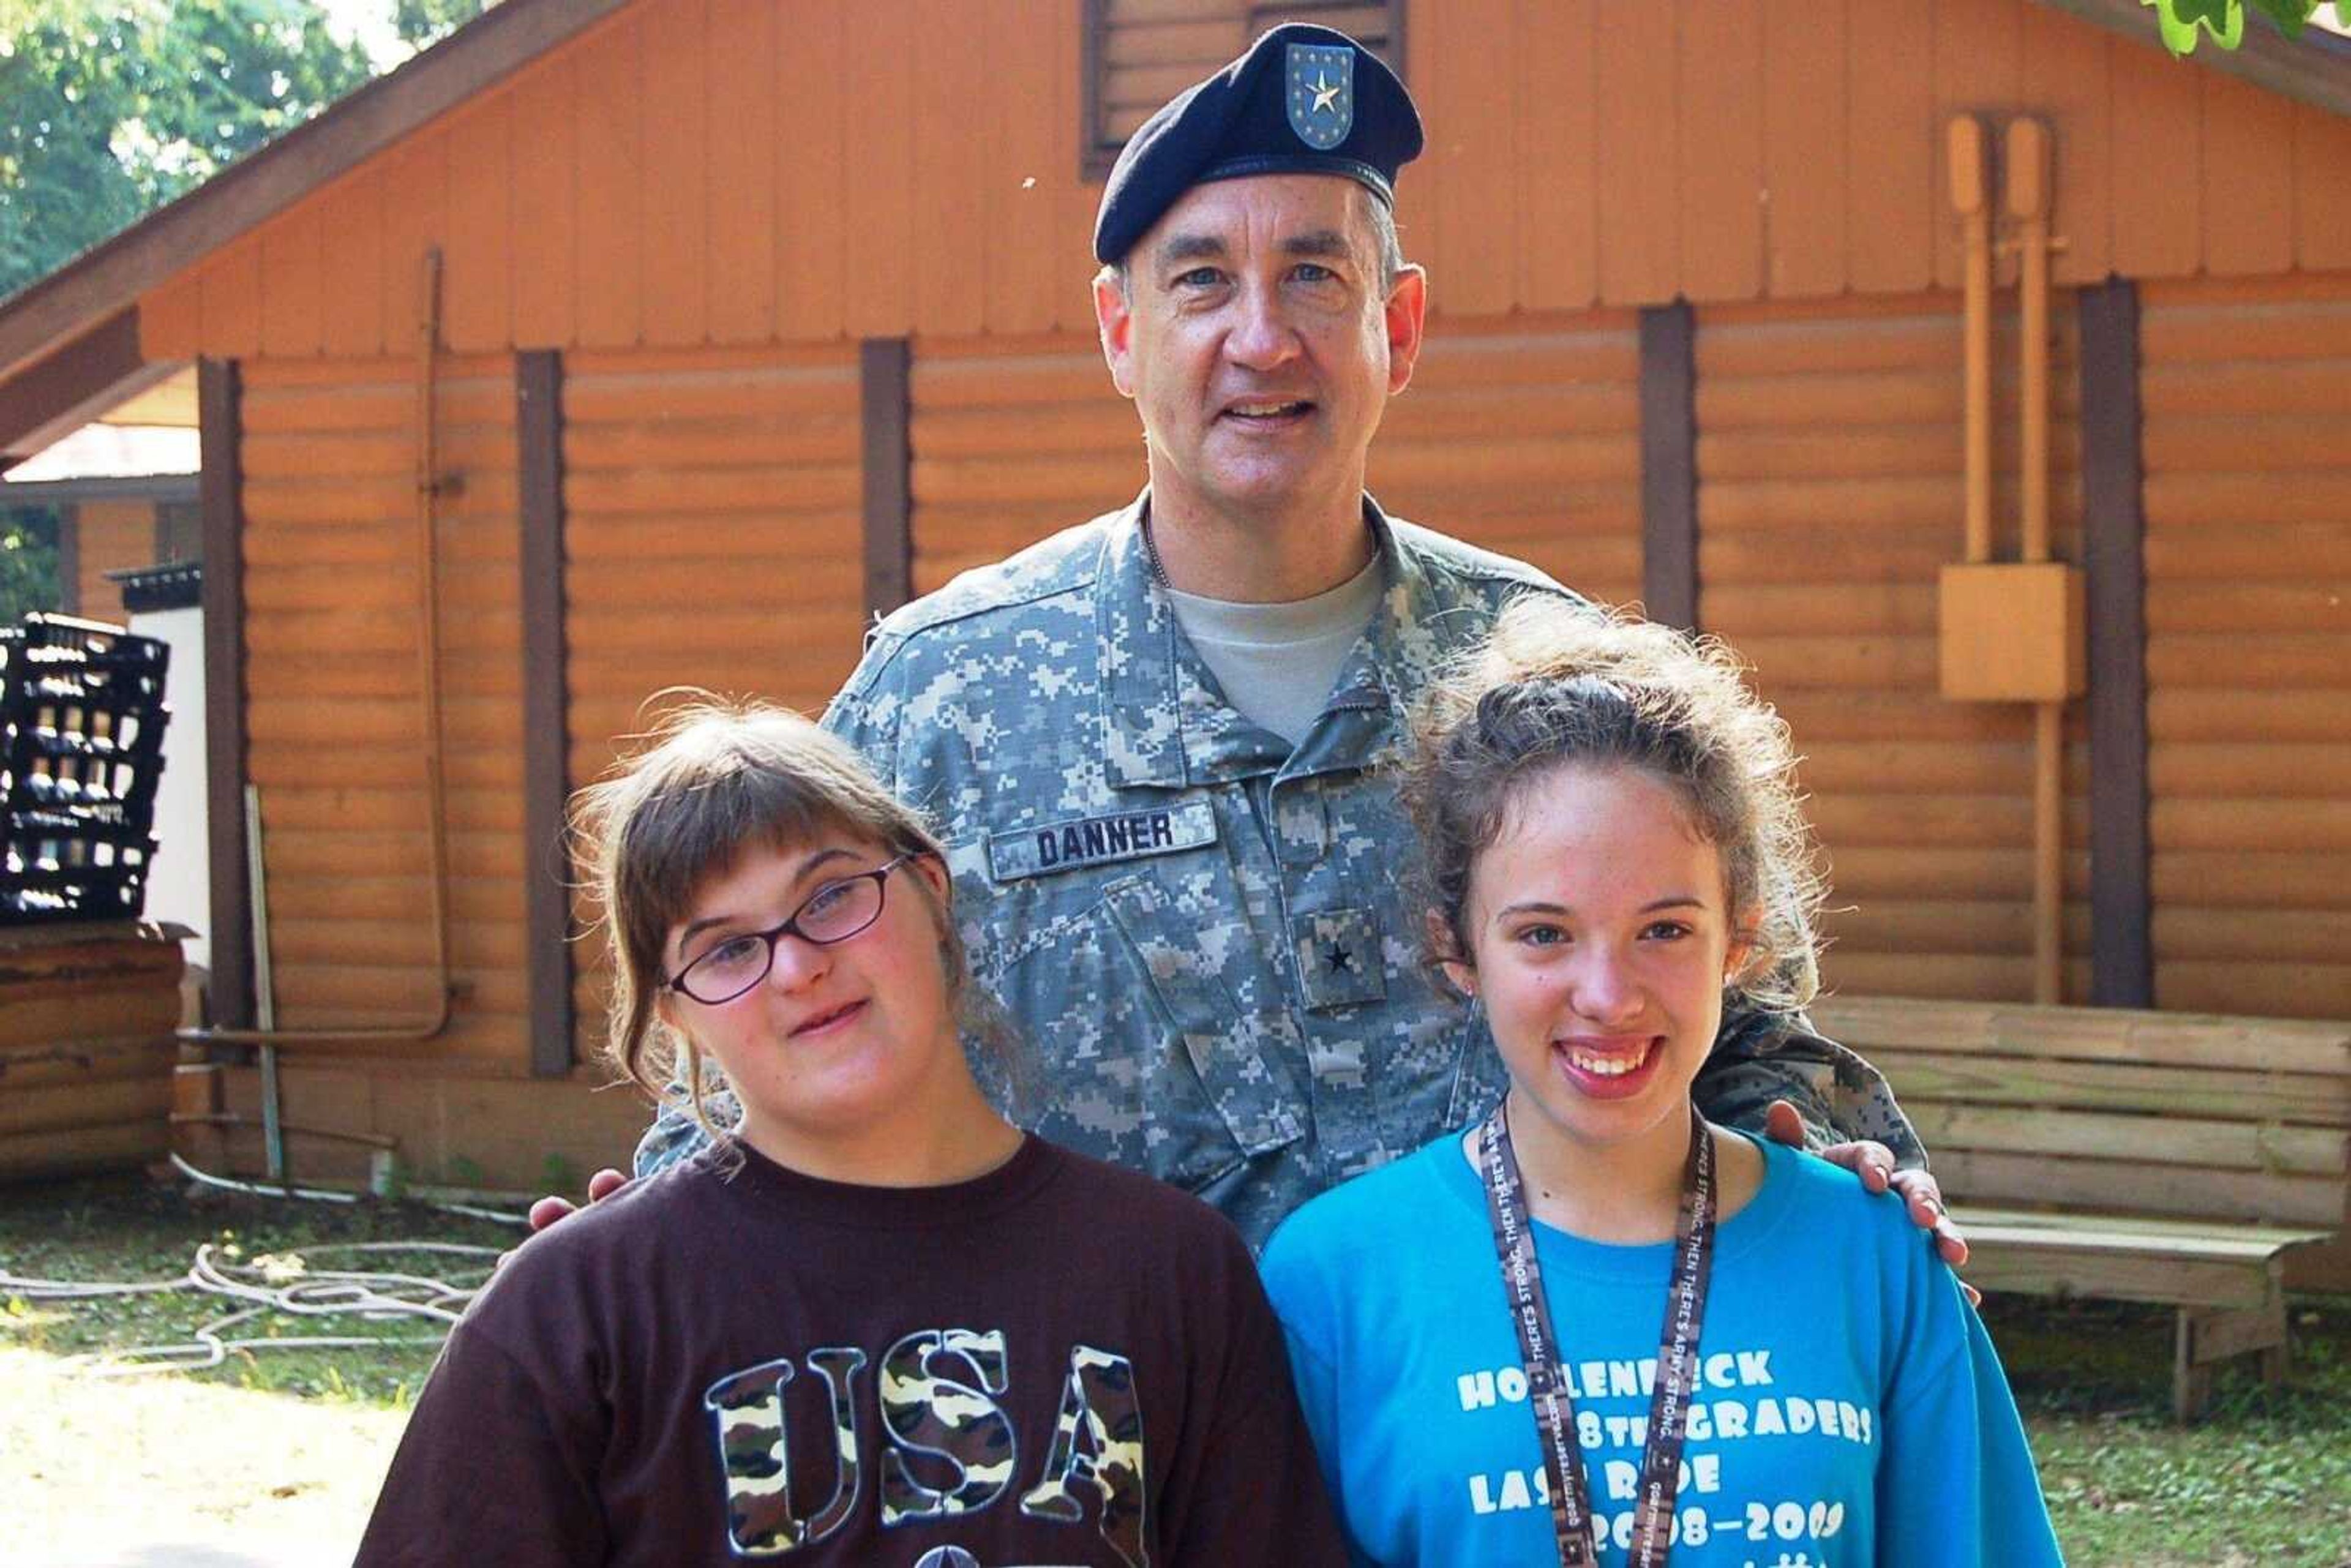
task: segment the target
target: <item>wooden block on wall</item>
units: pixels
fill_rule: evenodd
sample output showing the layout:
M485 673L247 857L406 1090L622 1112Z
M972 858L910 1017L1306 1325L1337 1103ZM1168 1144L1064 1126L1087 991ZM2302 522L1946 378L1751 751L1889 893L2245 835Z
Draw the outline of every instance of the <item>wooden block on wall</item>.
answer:
M1945 566L1939 577L1940 692L1953 701L2035 702L2062 701L2086 690L2085 627L2085 580L2080 570L2059 562Z

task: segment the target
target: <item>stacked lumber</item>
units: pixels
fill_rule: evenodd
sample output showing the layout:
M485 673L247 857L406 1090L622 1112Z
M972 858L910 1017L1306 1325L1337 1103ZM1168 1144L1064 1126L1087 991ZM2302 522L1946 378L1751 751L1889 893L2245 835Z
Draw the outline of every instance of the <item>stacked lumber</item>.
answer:
M0 938L0 1182L145 1164L162 1158L169 1146L183 958L177 936L152 925L109 923L9 933Z

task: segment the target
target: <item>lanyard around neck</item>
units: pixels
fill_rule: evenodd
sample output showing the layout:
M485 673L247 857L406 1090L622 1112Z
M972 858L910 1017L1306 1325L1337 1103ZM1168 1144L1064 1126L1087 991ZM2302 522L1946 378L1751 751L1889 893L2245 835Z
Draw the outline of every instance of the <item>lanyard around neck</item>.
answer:
M1541 1434L1560 1562L1567 1568L1581 1568L1596 1561L1588 1484L1577 1437L1573 1402L1552 1319L1506 1114L1507 1099L1496 1107L1480 1132L1480 1158L1498 1260L1516 1326L1530 1397ZM1662 1568L1667 1561L1688 1406L1698 1380L1698 1344L1709 1276L1717 1215L1712 1136L1693 1105L1688 1154L1676 1234L1673 1263L1644 1449L1629 1555L1632 1568Z

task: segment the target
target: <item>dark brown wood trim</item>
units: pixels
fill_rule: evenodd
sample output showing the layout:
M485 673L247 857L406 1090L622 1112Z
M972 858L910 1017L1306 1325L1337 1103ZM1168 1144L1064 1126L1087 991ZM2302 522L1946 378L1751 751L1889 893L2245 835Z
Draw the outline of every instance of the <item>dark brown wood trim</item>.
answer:
M1687 301L1641 310L1639 330L1645 613L1650 620L1696 630L1698 598L1694 312Z
M2134 283L2115 279L2080 291L2082 467L2090 742L2092 1001L2102 1006L2148 1008L2156 1005L2151 936L2150 800L2144 609L2144 520L2138 302Z
M210 1021L233 1028L251 1028L255 1021L254 971L244 791L246 777L246 746L242 542L240 374L236 361L205 359L198 361L201 475L204 559L202 587L204 662L210 903Z
M1102 97L1108 0L1082 0L1081 14L1081 112L1079 174L1081 183L1103 183L1121 150L1106 144L1102 134Z
M383 148L629 4L632 0L506 0L408 64L359 89L317 118L290 131L68 266L0 303L0 372L12 368L84 329L88 322L133 303L138 297Z
M52 353L0 382L0 466L32 455L99 413L113 403L169 374L172 365L148 366L141 352L136 307L122 308Z
M904 338L866 339L861 345L865 608L870 615L885 615L913 597L909 420L910 345Z
M574 976L569 932L571 870L563 824L569 794L568 671L565 637L562 465L561 356L555 350L532 350L517 355L523 683L527 977L531 1034L530 1066L536 1077L568 1077L575 1062Z
M78 506L69 502L57 506L57 540L56 565L57 583L57 607L61 612L71 615L83 613L79 586L80 553Z
M1387 0L1388 29L1388 57L1398 77L1408 85L1411 79L1408 57L1407 16L1407 0Z

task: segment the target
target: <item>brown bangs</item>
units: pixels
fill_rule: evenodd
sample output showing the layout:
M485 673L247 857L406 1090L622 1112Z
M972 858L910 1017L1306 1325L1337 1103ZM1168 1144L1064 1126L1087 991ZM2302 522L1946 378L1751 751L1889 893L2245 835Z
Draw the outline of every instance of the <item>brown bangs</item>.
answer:
M664 951L668 931L688 919L701 892L756 852L782 850L838 835L868 841L890 854L945 855L922 817L889 793L849 745L798 714L760 704L697 701L670 713L639 750L572 799L571 836L610 953L611 976L606 1053L624 1075L657 1100L684 1102L703 1120L706 1069L690 1037L663 1021L660 1001L668 977ZM960 1004L967 990L967 964L946 909L934 899L946 986Z

